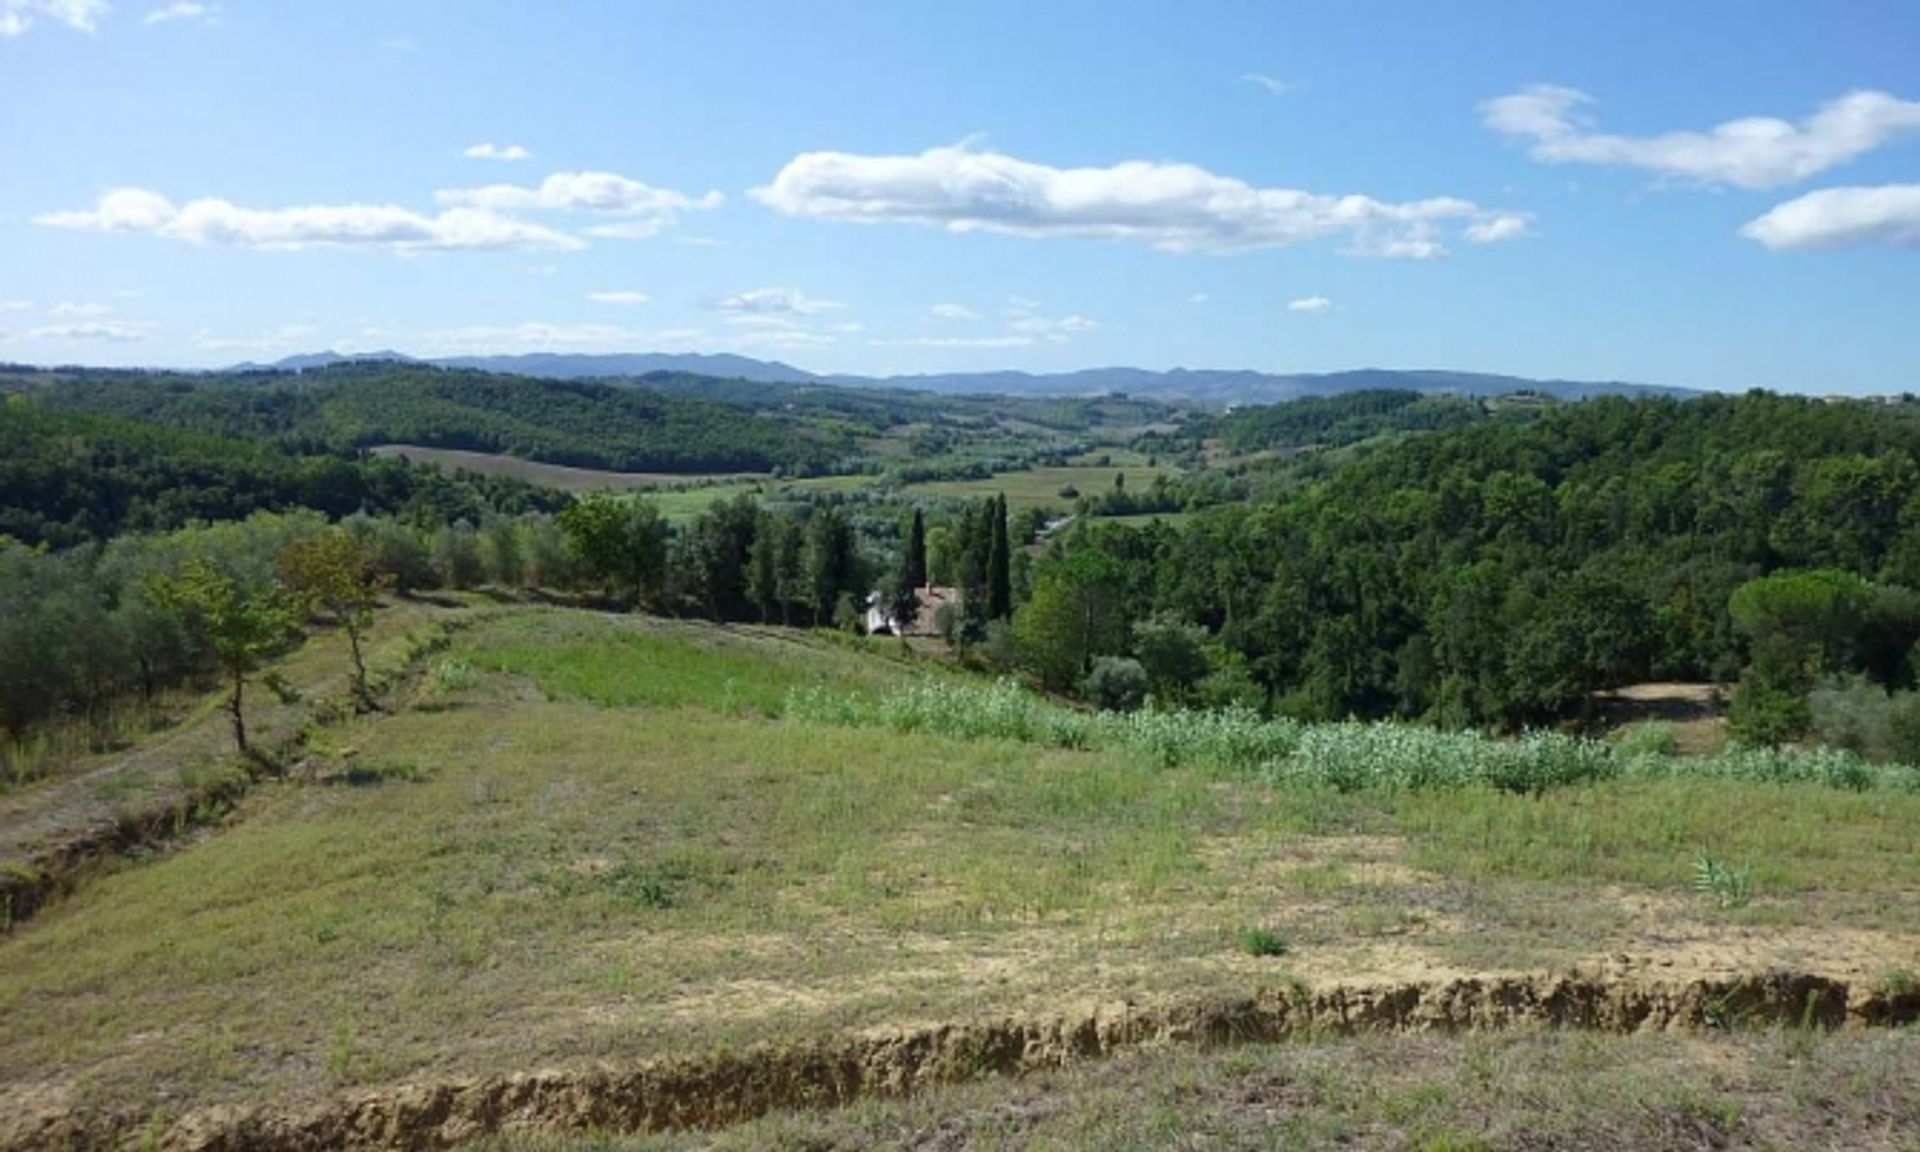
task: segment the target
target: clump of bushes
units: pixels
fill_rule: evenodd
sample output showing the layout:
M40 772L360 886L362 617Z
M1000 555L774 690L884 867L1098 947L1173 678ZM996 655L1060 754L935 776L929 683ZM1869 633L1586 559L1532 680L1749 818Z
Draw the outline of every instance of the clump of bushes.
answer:
M1847 749L1734 748L1714 757L1690 758L1668 755L1670 740L1653 737L1618 745L1583 737L1532 731L1515 740L1387 722L1305 724L1263 717L1245 706L1209 711L1183 709L1087 712L1055 704L1006 678L986 685L926 680L874 695L842 694L819 688L794 692L785 712L797 722L879 727L965 739L999 739L1061 748L1111 750L1137 754L1163 766L1195 765L1262 773L1275 784L1350 792L1366 790L1414 791L1475 786L1525 794L1616 779L1703 778L1774 784L1797 783L1860 791L1883 787L1920 791L1920 770L1904 764L1874 765Z

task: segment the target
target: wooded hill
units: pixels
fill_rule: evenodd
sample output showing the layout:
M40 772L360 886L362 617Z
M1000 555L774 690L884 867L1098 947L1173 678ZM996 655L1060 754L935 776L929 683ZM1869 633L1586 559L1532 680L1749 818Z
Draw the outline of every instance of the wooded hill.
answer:
M394 443L507 454L564 465L626 471L693 472L823 471L851 450L850 435L762 410L747 416L739 406L651 389L582 381L541 380L393 362L353 362L300 373L269 372L202 375L85 370L0 372L0 389L23 392L41 407L127 418L221 436L265 440L297 449L347 450Z

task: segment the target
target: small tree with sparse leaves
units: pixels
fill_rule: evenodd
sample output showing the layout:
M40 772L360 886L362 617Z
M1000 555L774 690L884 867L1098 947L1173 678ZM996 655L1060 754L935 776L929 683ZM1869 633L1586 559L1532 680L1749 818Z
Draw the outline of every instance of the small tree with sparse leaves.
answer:
M179 610L204 641L230 685L227 707L237 748L243 754L250 752L244 713L244 691L248 676L257 670L265 658L283 646L296 630L296 615L276 585L247 585L205 558L196 557L185 562L176 576L155 576L149 588L156 601Z
M308 613L317 609L336 621L347 635L352 666L352 690L359 706L369 711L377 708L369 690L361 640L377 608L379 595L390 580L376 571L373 550L347 531L334 529L290 544L279 558L280 577L297 605Z

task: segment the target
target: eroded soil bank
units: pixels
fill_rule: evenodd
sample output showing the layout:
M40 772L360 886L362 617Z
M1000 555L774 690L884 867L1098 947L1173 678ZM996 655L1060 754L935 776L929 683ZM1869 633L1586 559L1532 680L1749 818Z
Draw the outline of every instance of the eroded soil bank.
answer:
M1218 1046L1372 1032L1450 1032L1532 1025L1619 1033L1769 1027L1830 1029L1892 1026L1920 1021L1920 989L1859 986L1817 974L1778 971L1752 975L1665 981L1624 974L1491 977L1420 983L1269 988L1242 998L1223 997L1151 1007L1115 1004L1078 1014L871 1032L804 1043L608 1067L548 1071L375 1089L298 1107L211 1108L174 1118L107 1114L14 1115L0 1120L0 1144L19 1149L106 1148L132 1144L169 1150L298 1152L341 1148L446 1149L494 1132L628 1132L725 1126L781 1109L840 1105L864 1096L898 1097L930 1086L1048 1069L1130 1048L1160 1045Z

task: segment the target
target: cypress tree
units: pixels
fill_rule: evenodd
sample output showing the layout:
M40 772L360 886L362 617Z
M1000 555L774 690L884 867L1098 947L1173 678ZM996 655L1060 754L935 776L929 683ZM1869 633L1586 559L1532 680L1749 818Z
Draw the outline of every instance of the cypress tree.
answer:
M1011 554L1005 496L1001 494L991 505L991 523L988 571L988 611L990 619L1008 619L1012 612Z
M912 514L907 543L904 573L905 584L909 590L928 585L928 572L924 521L920 509L915 509Z

